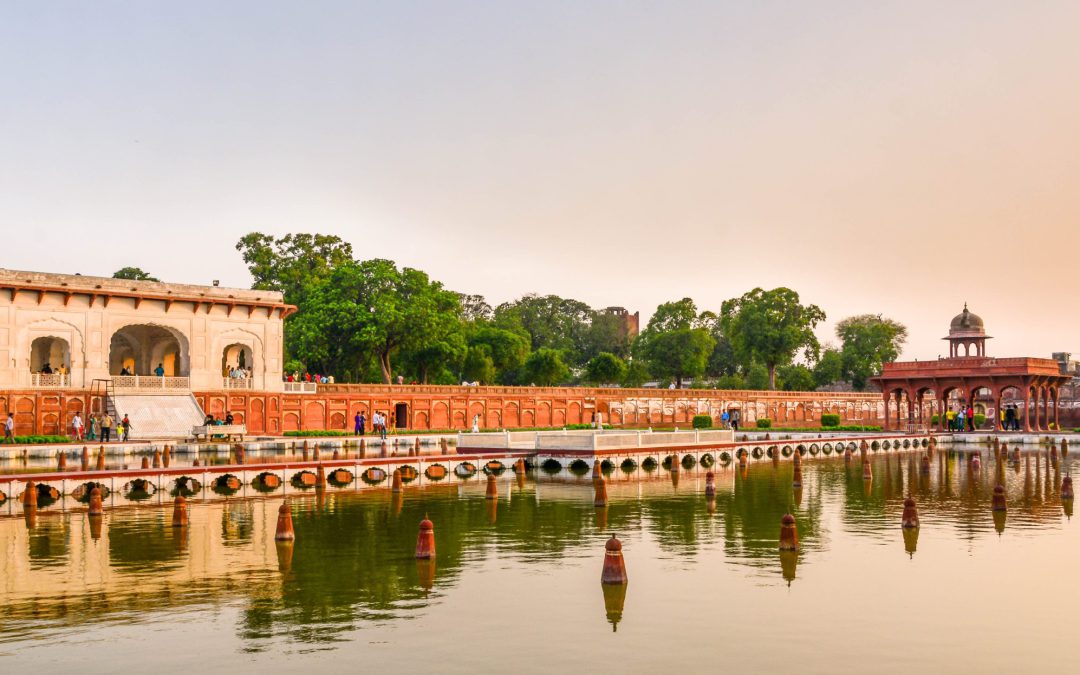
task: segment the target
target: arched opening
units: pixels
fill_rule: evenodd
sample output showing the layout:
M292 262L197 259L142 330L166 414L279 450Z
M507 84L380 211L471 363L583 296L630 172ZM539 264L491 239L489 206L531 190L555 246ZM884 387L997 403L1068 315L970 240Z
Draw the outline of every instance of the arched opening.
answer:
M245 376L250 377L254 366L253 352L250 346L238 343L228 345L223 351L221 366L223 377L229 377L237 375L242 372Z
M68 384L71 363L70 346L67 340L53 336L45 336L34 339L31 344L30 353L30 368L36 385L59 386L63 384Z
M162 375L166 377L188 377L190 368L187 338L177 330L156 325L141 324L126 326L115 332L110 340L109 371L112 376L128 375L149 376Z

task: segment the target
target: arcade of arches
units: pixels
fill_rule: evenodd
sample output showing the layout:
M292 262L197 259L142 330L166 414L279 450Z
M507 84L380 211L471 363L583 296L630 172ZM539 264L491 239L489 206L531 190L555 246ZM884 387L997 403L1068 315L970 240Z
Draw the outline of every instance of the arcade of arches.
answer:
M1060 391L1071 382L1071 376L1062 374L1058 362L1051 359L986 357L985 343L990 337L986 335L983 320L970 312L965 304L964 310L951 321L949 336L950 357L926 362L898 362L884 364L882 375L874 380L881 388L886 409L885 427L899 427L906 417L907 423L928 426L934 415L938 415L938 428L946 430L946 412L970 404L985 415L987 427L1001 429L1001 412L1006 405L1015 405L1022 431L1043 431L1060 428Z
M123 370L131 375L150 376L155 374L155 370L160 366L167 377L185 377L189 374L190 364L186 339L179 331L155 325L130 325L122 328L114 333L110 341L109 362L109 375L120 375Z

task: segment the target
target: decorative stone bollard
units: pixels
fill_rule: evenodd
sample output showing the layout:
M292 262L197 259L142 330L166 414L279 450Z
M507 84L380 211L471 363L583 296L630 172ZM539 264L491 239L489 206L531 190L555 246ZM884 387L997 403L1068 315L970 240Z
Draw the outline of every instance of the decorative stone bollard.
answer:
M871 464L869 458L865 458L862 463L863 477L864 480L871 480L873 476Z
M290 508L286 500L279 506L278 518L275 536L275 541L295 541L295 536Z
M161 468L161 451L155 448L153 455L152 468Z
M793 465L796 467L801 467L802 460L801 458L801 454L798 450L798 448L796 448L793 454Z
M391 489L392 493L401 493L403 484L400 469L395 469L392 474L392 482Z
M678 473L680 470L680 460L677 453L671 456L670 463L670 472L674 473Z
M193 462L193 467L200 467L201 465L200 460L198 456L196 456Z
M360 441L358 452L358 457L362 459L366 457L366 440L362 438Z
M792 484L793 488L798 488L802 487L802 471L800 465L796 465L794 468Z
M324 468L322 464L319 464L316 469L316 476L315 483L316 487L326 487L326 478Z
M517 474L523 476L527 471L525 460L522 458L520 458L516 461L514 469Z
M999 484L995 486L992 499L992 511L1006 511L1007 509L1005 489L1004 486Z
M715 496L716 491L715 482L715 477L713 471L707 471L705 478L705 496L710 497Z
M81 470L84 471L88 470L89 464L89 454L88 449L85 445L82 450L81 457Z
M66 454L61 450L57 458L57 467L58 471L65 471L67 464Z
M414 441L414 456L420 456L421 452L421 443L419 437L417 436Z
M1061 500L1072 500L1074 497L1073 482L1070 475L1067 475L1062 478L1060 490Z
M431 522L426 516L419 524L419 532L416 546L415 555L415 559L430 559L434 558L436 554L434 533L432 520Z
M88 508L88 515L93 516L98 516L103 515L103 506L101 489L95 485L90 492Z
M172 522L172 527L176 528L189 526L189 521L186 500L183 496L177 496L174 502L174 506Z
M498 499L498 492L496 478L493 473L487 473L487 480L485 498L491 500Z
M162 466L165 468L169 468L171 464L171 446L165 445L164 449L162 453Z
M339 460L340 458L340 453L338 449L335 449L333 453L332 458L334 460Z
M902 528L917 528L920 526L916 503L913 497L909 496L905 499L902 517Z
M104 446L100 446L98 454L96 467L99 472L105 470L105 451Z
M601 584L620 585L626 585L628 581L622 550L622 544L613 533L611 537L605 544L605 555L601 579Z
M793 514L787 513L782 517L779 541L779 549L782 551L798 551L798 539L796 522Z
M439 442L440 454L445 455L449 454L448 449L448 441L444 438L440 438Z
M608 499L607 487L607 483L602 476L599 480L594 483L594 507L606 507Z
M34 481L27 481L24 491L20 499L21 503L25 506L32 506L36 508L38 499L38 491Z
M603 479L601 464L600 460L594 460L592 471L592 481L595 483Z
M146 470L150 468L150 457L143 456L141 460L141 469Z
M1063 438L1061 442L1061 454L1062 458L1067 457L1069 444L1068 439Z
M320 448L318 443L315 443L313 446L311 458L312 458L312 461L320 461Z

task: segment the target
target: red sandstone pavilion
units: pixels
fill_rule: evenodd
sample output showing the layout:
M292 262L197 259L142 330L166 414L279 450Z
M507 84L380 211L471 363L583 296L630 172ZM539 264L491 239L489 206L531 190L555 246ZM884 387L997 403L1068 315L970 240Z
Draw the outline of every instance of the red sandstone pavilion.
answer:
M314 385L282 382L283 319L295 310L275 292L0 269L0 415L14 412L17 434L67 434L74 415L98 414L103 410L132 416L132 439L188 437L207 412L219 417L229 413L253 435L276 435L295 430L351 429L356 412L382 412L398 430L466 430L476 418L482 428L558 427L596 421L631 427L688 426L696 414L709 414L718 422L724 410L739 409L745 427L766 416L777 426L818 426L823 413L837 414L845 424L879 424L885 410L879 395L870 393L637 389L599 389L587 387L468 387L464 386ZM229 377L234 369L244 369L246 378Z
M980 398L990 400L991 406L986 409L987 417L996 430L1000 428L999 413L1005 400L1016 400L1019 407L1019 419L1024 431L1047 431L1050 427L1059 428L1060 389L1070 383L1071 376L1062 374L1058 361L1038 358L995 358L986 356L986 341L992 338L986 334L983 319L969 311L965 303L963 311L952 319L948 336L942 339L949 341L949 357L936 360L886 363L880 376L872 380L881 387L886 413L885 426L900 425L900 412L905 411L909 422L926 424L926 410L938 415L939 428L945 430L945 414L949 409ZM890 416L890 409L896 413L895 417Z

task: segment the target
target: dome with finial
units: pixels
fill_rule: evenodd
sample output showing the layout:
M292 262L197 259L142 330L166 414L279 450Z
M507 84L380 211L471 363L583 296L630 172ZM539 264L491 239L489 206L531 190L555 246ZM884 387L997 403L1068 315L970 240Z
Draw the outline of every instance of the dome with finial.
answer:
M950 326L950 337L959 335L964 336L981 336L985 335L985 329L983 319L977 315L971 313L965 302L963 311L952 319Z

